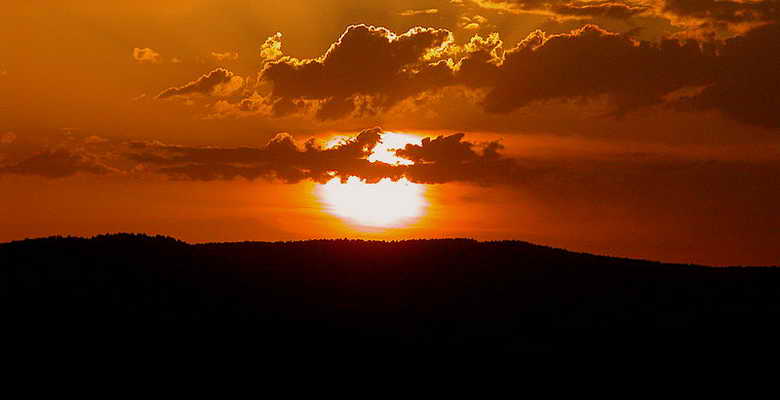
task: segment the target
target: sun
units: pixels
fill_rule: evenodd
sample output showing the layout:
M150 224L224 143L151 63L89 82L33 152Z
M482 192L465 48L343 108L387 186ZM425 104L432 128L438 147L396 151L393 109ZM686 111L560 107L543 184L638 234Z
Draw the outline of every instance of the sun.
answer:
M356 225L377 228L389 228L402 227L413 223L423 215L428 204L425 198L426 186L413 183L404 178L394 182L388 178L382 179L377 183L369 184L356 177L350 177L344 184L339 178L335 178L326 183L317 186L317 194L323 203L327 212ZM381 141L367 160L374 162L380 161L391 164L410 165L411 161L396 156L392 150L402 148L407 144L420 144L423 138L413 135L390 132L384 132ZM330 140L329 145L336 145L342 138L338 137Z
M326 210L332 214L363 226L388 228L402 226L412 222L422 215L426 204L423 196L425 189L423 185L415 184L403 178L393 183L388 177L374 184L368 184L355 177L350 177L346 183L342 183L336 178L318 188L319 195L326 205Z

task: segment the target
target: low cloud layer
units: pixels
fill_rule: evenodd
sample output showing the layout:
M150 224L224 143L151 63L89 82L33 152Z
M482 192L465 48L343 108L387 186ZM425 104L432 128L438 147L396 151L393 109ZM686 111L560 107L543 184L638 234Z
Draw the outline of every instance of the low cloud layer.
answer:
M381 140L381 128L363 130L353 138L331 148L323 148L311 139L299 147L289 134L278 134L264 148L225 148L176 146L157 143L136 143L131 146L135 152L127 156L134 161L153 167L156 172L175 178L206 181L215 180L231 180L239 177L252 180L260 178L277 179L287 183L296 183L306 179L323 183L335 178L345 181L351 177L357 177L371 184L385 178L395 180L405 177L412 182L429 184L453 182L468 182L480 184L514 183L521 178L521 169L515 161L499 154L502 147L498 142L476 143L463 140L465 135L461 133L424 139L420 145L408 145L395 151L397 156L413 161L414 165L399 165L367 161L373 150Z
M0 165L0 175L5 174L33 175L48 178L61 178L70 176L80 173L86 173L100 175L118 172L118 170L108 165L98 158L86 152L80 151L73 151L62 148L60 149L42 151L15 164L4 166Z
M139 142L130 145L135 152L127 156L133 161L156 167L156 171L174 178L208 181L213 180L229 180L239 177L252 180L260 178L277 179L287 183L294 183L307 179L323 183L335 176L368 176L376 167L366 160L381 137L379 129L370 129L363 131L351 140L332 148L325 149L317 145L314 140L307 141L302 147L298 146L289 134L282 133L277 135L263 148L242 147L238 148L192 147Z

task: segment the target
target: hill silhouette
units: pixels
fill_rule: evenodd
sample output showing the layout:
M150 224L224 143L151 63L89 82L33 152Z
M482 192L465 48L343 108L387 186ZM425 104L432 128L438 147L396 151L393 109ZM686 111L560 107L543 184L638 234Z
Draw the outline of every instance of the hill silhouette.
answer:
M7 325L35 329L57 326L88 328L116 323L149 326L163 322L206 322L228 327L253 327L263 341L279 345L368 344L520 350L552 349L579 346L657 345L675 343L718 345L748 338L754 344L778 331L777 318L780 314L780 269L749 267L717 268L672 264L580 254L516 241L488 242L461 239L392 241L324 240L278 243L254 242L191 245L168 237L121 234L90 238L55 237L0 244L1 290L11 306L5 317Z

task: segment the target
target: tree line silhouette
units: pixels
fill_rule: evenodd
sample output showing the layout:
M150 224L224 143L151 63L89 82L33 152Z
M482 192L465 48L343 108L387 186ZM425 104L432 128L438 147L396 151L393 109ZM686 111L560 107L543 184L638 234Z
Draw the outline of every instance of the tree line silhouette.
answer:
M253 242L191 245L169 237L126 234L90 238L56 237L19 241L0 245L1 290L11 307L5 318L8 326L45 328L54 326L91 327L114 323L130 323L141 326L169 321L251 326L272 343L355 343L439 347L483 347L525 350L598 343L613 345L643 338L655 343L678 341L680 328L701 333L696 343L721 343L725 338L754 337L778 331L777 318L780 314L780 269L751 267L711 268L580 254L518 241L482 242L466 239L414 240L387 242L355 240L320 240L275 243Z

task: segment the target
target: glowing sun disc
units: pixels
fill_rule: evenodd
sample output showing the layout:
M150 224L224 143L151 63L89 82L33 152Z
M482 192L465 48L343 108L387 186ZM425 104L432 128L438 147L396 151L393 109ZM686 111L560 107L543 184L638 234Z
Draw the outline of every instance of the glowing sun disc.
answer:
M332 214L360 225L375 227L396 227L408 223L422 215L427 204L424 198L425 186L412 183L404 178L394 182L386 178L375 184L368 184L355 177L350 177L346 183L341 183L338 177L318 187L318 194L326 206L326 210Z
M398 227L411 223L423 215L427 204L424 195L426 191L425 185L415 184L404 178L394 182L388 178L382 179L378 183L370 184L351 176L345 183L341 183L339 178L335 178L324 184L317 186L317 194L324 204L327 212L353 223L363 226L385 228ZM396 156L392 150L402 148L407 144L421 144L421 138L416 136L390 132L384 132L381 141L367 159L372 162L380 161L391 164L410 165L411 161ZM329 144L334 146L343 138L333 138Z

